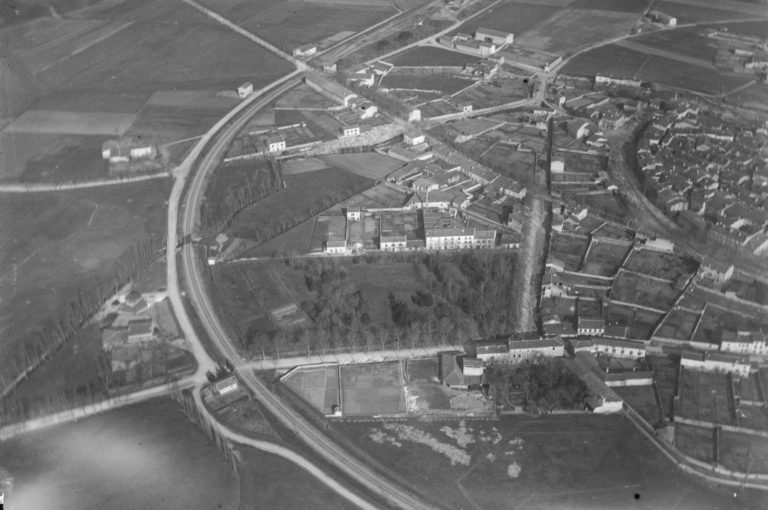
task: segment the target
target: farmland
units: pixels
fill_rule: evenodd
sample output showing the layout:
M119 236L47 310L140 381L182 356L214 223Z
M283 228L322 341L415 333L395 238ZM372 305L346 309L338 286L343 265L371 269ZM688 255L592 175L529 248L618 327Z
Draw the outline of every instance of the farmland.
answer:
M674 440L675 447L687 455L699 460L706 462L713 462L714 458L714 433L713 429L679 423L675 425L675 433Z
M84 510L99 510L105 508L158 507L158 502L166 502L169 506L194 510L207 510L211 508L234 509L238 507L238 479L226 461L200 430L183 415L177 404L169 399L157 399L37 433L24 436L0 445L3 467L9 470L14 478L14 491L6 495L5 503L13 508L76 508Z
M550 17L561 11L563 7L556 5L543 5L532 2L510 2L500 4L481 15L463 24L457 31L467 33L473 33L478 27L484 27L511 32L515 35L516 41L523 34L534 29Z
M728 431L724 431L721 435L720 440L720 457L721 463L730 469L742 472L751 472L764 473L768 472L768 440L763 437L758 437L751 435L737 433Z
M652 333L659 321L664 315L660 313L644 310L640 310L633 306L628 306L615 304L611 304L605 307L605 318L608 324L631 328L629 337L636 339L649 339Z
M420 46L401 53L387 60L396 66L422 66L426 67L439 66L448 66L463 67L466 63L476 61L480 58L442 48L431 46Z
M111 282L120 256L142 241L150 238L159 239L164 237L165 224L163 203L169 193L168 181L157 181L115 186L102 189L28 195L4 195L0 201L0 214L4 219L3 241L0 245L0 267L4 268L0 278L0 291L3 297L0 313L0 330L4 340L0 346L0 356L11 360L24 343L32 339L49 324L63 316L78 289L86 290L94 285ZM3 364L2 370L12 370L12 363Z
M527 98L529 94L528 89L528 85L522 80L494 80L489 83L483 83L468 89L456 95L455 98L462 102L467 102L473 105L473 108L481 109L508 103L522 99Z
M235 87L245 81L252 81L257 88L287 73L290 65L184 4L172 1L127 0L121 3L99 2L77 12L78 19L41 19L8 28L7 53L1 60L3 130L0 134L0 178L22 178L26 180L77 180L103 177L104 167L98 149L105 138L120 135L139 136L159 144L202 134L237 103L232 98ZM230 97L218 95L228 90Z
M389 423L333 422L332 429L352 439L374 465L395 476L397 480L435 500L437 506L450 509L473 508L488 510L508 508L510 494L518 501L526 502L523 508L602 508L608 509L663 508L674 499L684 508L713 509L732 505L732 491L707 486L677 470L623 416L557 416L536 418L504 416L498 421L468 421L429 422L413 420ZM745 493L751 504L761 506L762 494Z
M550 251L550 255L555 258L561 259L565 264L565 269L571 271L577 271L581 264L582 259L589 247L589 239L584 236L577 236L553 234L551 240Z
M694 328L698 321L699 315L688 311L676 308L666 315L658 330L654 336L665 338L672 338L677 340L686 341L690 340L694 330Z
M334 154L323 156L320 159L331 166L360 175L367 178L377 180L382 179L395 170L403 166L403 162L399 160L373 152L368 153L352 154Z
M399 361L392 362L342 365L341 370L342 404L344 414L351 415L368 415L402 413L406 410L403 383L402 367Z
M281 379L284 384L307 401L314 408L325 415L333 412L333 407L339 405L339 373L340 367L336 365L317 367L298 367Z
M297 46L308 43L318 43L341 32L357 32L387 18L395 13L387 3L372 3L346 2L342 4L331 2L305 2L266 0L252 1L242 0L223 3L212 0L204 0L203 4L227 18L236 22L246 29L289 52ZM331 45L325 42L321 47Z
M649 385L645 386L633 386L617 387L613 389L626 403L646 420L652 426L660 421L661 415L653 386Z
M730 383L730 376L725 374L701 372L683 369L680 374L679 389L679 401L676 415L687 418L719 424L736 425L736 405L734 401Z
M634 76L648 57L640 52L616 45L605 45L581 54L570 60L564 68L564 73L580 76L593 76L599 73L621 76Z
M401 89L432 90L437 91L444 95L451 95L473 84L473 80L456 76L457 75L446 73L431 73L427 74L393 71L383 78L381 85L386 88Z
M595 274L601 276L613 276L620 266L622 261L629 250L629 246L615 244L607 242L600 243L593 240L585 257L582 271L591 274Z

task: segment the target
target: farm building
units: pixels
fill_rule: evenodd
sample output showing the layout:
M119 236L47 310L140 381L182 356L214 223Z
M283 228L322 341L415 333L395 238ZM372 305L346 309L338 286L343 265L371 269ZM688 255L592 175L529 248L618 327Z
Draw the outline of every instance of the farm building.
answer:
M764 354L768 352L767 339L764 333L758 332L723 330L721 337L720 350L726 352L737 353L760 354Z
M475 41L467 41L457 40L454 47L458 50L482 57L487 57L493 54L498 50L495 44Z
M237 87L237 92L239 98L244 98L250 95L254 92L254 87L252 82L247 82Z
M102 143L102 158L112 163L126 163L129 161L145 160L154 158L157 154L156 148L151 144L144 142L140 142L131 138L123 138L119 140L108 140Z
M334 63L327 63L323 64L323 72L331 74L333 74L337 72L337 65L334 61Z
M577 325L577 335L582 336L601 336L604 334L605 326L604 320L600 318L579 318Z
M421 130L415 129L410 129L404 133L404 140L405 144L411 146L415 146L420 144L425 143L426 139L425 135Z
M265 137L264 143L269 153L273 153L285 151L287 147L285 137L276 135Z
M361 207L348 207L346 210L346 215L347 221L360 221L362 217Z
M307 57L313 55L317 52L317 46L314 44L305 44L294 49L292 53L294 57Z
M600 338L593 341L594 344L593 353L604 353L618 358L637 359L645 358L646 352L645 343L626 340L619 340Z
M498 46L502 46L508 44L512 44L514 40L514 34L493 29L480 27L476 30L474 36L475 41L479 41L494 44Z
M666 25L667 26L673 27L677 25L677 18L670 15L664 13L658 10L652 10L648 12L648 18L654 22Z
M232 392L238 389L239 385L237 380L235 376L231 376L214 383L213 388L215 394L222 396Z
M612 85L617 86L622 86L636 88L641 88L641 81L633 78L615 78L610 76L597 74L595 77L595 85L604 85L608 86Z
M150 341L153 339L154 335L153 321L149 318L144 318L140 319L135 319L128 322L128 334L127 339L128 343L138 343Z
M564 343L557 337L551 338L527 339L512 339L509 343L509 359L513 362L520 362L530 360L539 357L562 357L564 354Z
M508 361L510 354L508 342L506 341L495 340L491 341L479 342L475 345L476 357L486 363L497 361Z
M360 125L350 125L342 127L341 131L340 138L349 138L361 135L360 134Z

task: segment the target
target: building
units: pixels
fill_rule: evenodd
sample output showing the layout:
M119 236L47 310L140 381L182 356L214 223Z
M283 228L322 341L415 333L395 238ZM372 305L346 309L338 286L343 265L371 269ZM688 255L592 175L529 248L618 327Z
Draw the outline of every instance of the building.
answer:
M657 238L651 239L645 241L642 247L666 253L673 253L674 251L675 243L667 239L661 238Z
M361 135L360 134L360 125L351 125L349 126L345 126L342 128L340 138L349 138Z
M463 373L465 377L480 377L484 374L485 366L482 359L474 358L470 358L465 356L463 359Z
M313 55L317 52L317 46L313 44L305 44L294 49L292 53L294 57L307 57Z
M140 319L135 319L128 322L128 334L127 339L128 343L139 343L151 341L154 337L154 333L153 322L151 318L144 318Z
M153 159L156 155L156 150L154 146L150 144L145 145L141 145L133 147L129 149L129 156L131 160L146 159Z
M587 317L583 318L579 317L577 324L577 335L582 336L603 336L605 329L605 321L601 318L591 318Z
M348 207L346 210L346 215L347 221L360 221L362 217L362 212L360 207Z
M453 249L472 248L474 241L474 229L466 228L433 228L426 231L426 248L433 250L448 250Z
M406 145L411 146L416 146L426 142L426 138L424 133L420 130L416 129L410 129L404 133L404 141Z
M646 347L644 343L635 341L600 338L593 340L594 346L592 352L596 354L606 354L616 358L637 359L643 359L646 355Z
M326 253L333 254L342 254L347 252L347 240L346 217L342 216L332 216L330 218L326 243Z
M323 64L323 71L326 73L333 74L337 72L337 65L334 61L333 63L327 63Z
M728 373L734 373L743 377L748 377L750 370L750 363L748 359L736 354L731 354L711 352L683 351L681 355L681 366L687 369L709 372Z
M650 10L647 15L650 20L657 23L672 27L677 26L677 19L674 17L664 13L658 10Z
M653 372L647 371L629 371L625 372L609 373L605 375L605 384L609 387L644 386L649 386L653 384Z
M458 105L461 110L462 115L463 114L468 114L472 113L473 109L473 105L469 103L462 103Z
M564 356L564 344L557 336L550 338L528 339L512 339L509 343L509 355L508 359L513 362L519 362L526 361L540 357L560 357Z
M254 92L254 87L252 82L247 82L237 87L237 93L239 98L244 98L250 95Z
M477 41L495 44L497 46L503 46L509 44L513 44L514 38L514 34L493 29L481 27L475 31L474 38Z
M463 389L467 389L471 386L481 385L482 379L482 373L479 375L469 375L477 372L475 362L470 362L470 366L465 375L465 363L467 359L464 353L457 351L443 351L438 353L438 376L441 383L452 388Z
M226 378L216 382L213 385L213 390L216 395L222 396L232 392L238 389L239 385L237 380L235 376L230 376Z
M482 360L486 365L490 362L508 361L510 353L507 341L489 341L479 342L475 344L475 353L477 358Z
M720 350L724 352L748 354L764 354L768 352L766 338L766 334L757 331L753 332L743 331L723 330L721 337Z
M478 56L483 57L487 57L493 54L498 50L495 44L475 41L467 41L457 40L455 43L455 49Z
M269 153L276 153L280 152L285 151L287 147L285 138L276 135L274 136L270 136L265 139L265 144Z
M632 78L616 78L609 76L599 74L595 76L595 85L603 85L608 86L612 85L617 86L622 86L636 88L640 88L642 84L641 80L637 80Z

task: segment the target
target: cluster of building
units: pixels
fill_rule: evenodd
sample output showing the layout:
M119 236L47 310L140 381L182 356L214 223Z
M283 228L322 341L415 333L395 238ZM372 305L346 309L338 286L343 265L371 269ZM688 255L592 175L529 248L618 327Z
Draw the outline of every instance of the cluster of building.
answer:
M432 208L419 208L414 210L406 206L399 209L371 210L354 207L347 208L345 216L332 216L328 218L328 228L323 248L324 253L343 255L351 253L359 253L371 249L390 251L444 250L473 249L488 249L496 246L497 230L472 224L465 218L459 217L455 209L451 211Z
M768 70L768 51L767 40L757 37L716 30L708 30L707 37L717 45L717 51L714 62L716 66L730 70L734 72L748 74L756 74L761 81L766 81L766 70Z
M129 137L123 137L116 140L108 140L102 143L102 159L108 161L110 172L116 172L137 170L156 159L157 155L157 149L154 144Z
M666 26L673 27L677 26L677 18L662 12L658 10L651 10L645 15L650 21Z
M514 44L514 34L507 32L486 28L478 28L474 34L459 33L455 35L451 36L446 35L439 38L437 42L463 52L483 57L487 57L496 53L508 45Z
M658 112L642 138L638 151L638 160L646 179L651 183L655 192L657 204L668 213L689 210L706 219L712 226L711 233L727 243L756 255L764 256L768 254L768 125L745 119L737 119L687 104L681 104L672 111Z

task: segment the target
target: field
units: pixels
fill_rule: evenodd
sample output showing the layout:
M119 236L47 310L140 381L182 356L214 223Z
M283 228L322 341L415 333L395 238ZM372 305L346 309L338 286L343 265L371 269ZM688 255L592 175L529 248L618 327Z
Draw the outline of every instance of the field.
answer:
M720 446L720 461L726 468L742 472L757 473L765 474L768 473L768 439L752 435L740 434L727 431L723 431L721 435Z
M444 100L440 99L435 101L431 101L419 106L419 108L422 112L422 117L427 118L436 117L444 115L457 113L458 109L453 105Z
M571 271L577 271L581 264L582 259L589 247L589 241L588 237L553 234L551 238L550 247L550 256L562 260L565 265L565 269Z
M439 66L453 66L462 67L467 63L479 60L479 58L446 49L430 46L420 46L401 53L386 61L397 66L422 66L426 67Z
M325 209L355 193L369 187L374 181L334 167L316 171L285 176L285 188L259 201L240 212L233 223L226 231L227 236L246 239L248 248L266 241Z
M284 384L311 404L315 409L324 414L329 414L333 412L333 407L339 405L339 373L340 367L337 365L318 367L298 367L285 376L282 380Z
M0 295L2 299L0 306L0 357L11 360L24 343L32 339L50 322L58 320L68 308L78 289L85 289L97 282L111 281L120 256L143 240L150 238L162 239L165 232L165 207L163 203L169 192L169 181L155 180L141 183L58 193L38 193L26 195L3 195L0 199L0 215L3 219L3 231L0 246ZM84 370L67 375L79 378L95 372L93 365L88 371ZM3 364L2 370L11 370L12 364Z
M610 306L605 307L605 319L609 325L617 325L630 328L629 338L643 340L649 339L653 331L663 314L644 310L639 310L631 306L627 306L611 304Z
M665 338L671 338L683 341L691 340L691 336L698 321L699 315L683 310L677 309L673 309L664 319L654 336Z
M169 0L128 0L118 3L101 1L77 13L78 19L42 19L12 27L8 39L8 50L0 62L2 81L0 101L3 121L12 121L0 135L0 150L3 164L0 178L15 177L26 173L27 180L56 177L63 179L98 177L97 165L103 165L97 148L106 137L126 134L163 143L201 134L236 104L231 97L236 86L249 80L259 87L285 74L290 68L289 64L186 5ZM216 95L222 91L229 91L230 98Z
M676 448L685 454L702 461L711 463L714 459L714 433L713 429L701 427L686 424L676 423L675 428L674 443Z
M347 266L348 274L355 282L358 289L364 294L369 305L371 321L375 323L385 324L391 321L391 315L389 301L390 292L397 295L408 296L425 288L418 282L417 276L412 264L407 262L389 264L360 264Z
M695 27L691 28L659 31L653 32L631 39L632 43L641 45L655 49L659 49L672 52L678 55L707 61L710 66L712 64L716 51L716 45L712 43L711 39L707 38L701 28Z
M707 22L736 19L747 19L757 16L765 16L764 6L761 13L758 5L751 5L746 2L734 1L712 2L696 2L686 1L664 0L655 5L654 8L677 18L679 24L683 24L699 22Z
M632 252L628 258L624 266L628 270L648 275L657 278L661 278L673 282L681 276L694 273L698 265L695 260L690 258L673 254L647 249L637 249Z
M359 194L355 195L333 207L334 210L340 210L345 207L361 207L376 208L401 207L407 200L407 194L403 191L385 183L382 183Z
M186 418L177 404L169 399L158 399L38 433L24 436L0 445L2 464L14 477L14 490L4 498L6 507L25 509L60 508L77 508L83 510L99 510L104 508L167 507L203 510L218 508L235 510L239 505L237 477L223 457L199 429Z
M434 91L438 91L443 95L451 95L473 84L473 80L466 78L462 78L458 77L453 74L437 74L433 73L427 74L418 74L393 71L383 78L381 83L382 87L398 89L410 89Z
M570 60L563 69L564 73L579 76L593 76L599 73L620 76L633 76L644 63L648 57L642 53L615 45L605 45L581 54Z
M455 97L458 101L471 103L475 109L487 108L504 104L523 99L528 97L528 85L521 80L495 80L488 83L483 83L458 94Z
M719 307L709 305L702 315L701 322L697 329L692 339L694 341L703 342L718 345L722 335L723 330L738 331L736 330L756 331L761 328L760 322L751 319L744 316Z
M426 495L440 508L494 510L510 507L510 497L514 498L516 508L643 509L667 508L671 502L683 508L710 509L732 507L733 490L713 488L685 475L672 464L622 416L572 416L534 417L503 416L499 421L452 421L430 422L411 420L400 422L368 423L336 422L331 427L354 442L373 465L390 473L399 481ZM763 494L743 493L745 508L764 506L766 499Z
M678 296L679 292L668 284L649 279L639 275L621 271L615 279L611 292L611 298L622 302L635 304L662 311L666 311L670 309Z
M373 152L368 153L350 154L333 154L320 157L320 159L333 167L357 174L367 178L377 180L382 179L395 170L403 166L403 162L399 160Z
M679 385L679 401L676 414L682 417L719 424L736 425L736 410L730 383L730 377L724 374L701 372L681 369Z
M544 5L533 2L507 2L495 7L465 23L456 32L473 33L478 27L485 27L515 33L515 44L519 39L521 35L535 29L537 27L551 16L556 14L564 8L558 5Z
M625 245L619 245L608 242L596 242L593 240L588 250L584 260L582 271L589 274L595 274L601 276L613 276L619 268L624 258L630 247Z
M645 386L636 386L616 387L612 389L634 410L639 414L652 426L659 422L662 418L658 404L656 400L656 395L652 384Z
M404 383L401 364L398 360L393 362L343 365L341 369L342 401L343 414L348 415L368 415L404 413L406 409L403 388Z

